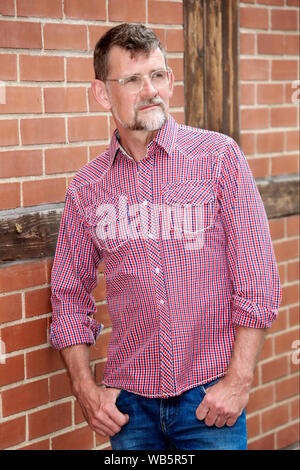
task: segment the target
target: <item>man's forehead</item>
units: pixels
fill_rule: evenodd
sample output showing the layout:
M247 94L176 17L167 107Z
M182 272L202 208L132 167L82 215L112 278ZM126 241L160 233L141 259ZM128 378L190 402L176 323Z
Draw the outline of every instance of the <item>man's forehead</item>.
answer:
M112 46L109 57L109 67L110 71L117 71L127 73L132 73L139 72L139 68L150 66L154 66L154 68L161 67L165 65L164 57L162 51L158 48L154 49L149 52L139 51L133 51L127 50L118 46Z

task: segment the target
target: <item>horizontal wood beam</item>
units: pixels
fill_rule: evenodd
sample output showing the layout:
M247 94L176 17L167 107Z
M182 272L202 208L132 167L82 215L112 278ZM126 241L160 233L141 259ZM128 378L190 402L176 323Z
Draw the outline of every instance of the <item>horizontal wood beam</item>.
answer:
M257 185L265 207L268 218L271 219L294 215L299 214L299 178L291 180L258 183Z
M1 235L0 252L0 263L53 256L54 255L62 212L63 209L60 204L58 207L54 208L35 211L32 207L30 212L26 209L21 212L20 209L13 215L10 214L0 215L0 231Z
M23 209L19 209L15 211L4 211L0 212L0 231L1 235L0 244L0 264L15 261L46 257L50 257L54 255L62 212L63 210L63 204L59 204L51 207L45 206L40 206L37 208ZM284 217L292 215L299 214L299 179L294 180L257 183L269 219Z

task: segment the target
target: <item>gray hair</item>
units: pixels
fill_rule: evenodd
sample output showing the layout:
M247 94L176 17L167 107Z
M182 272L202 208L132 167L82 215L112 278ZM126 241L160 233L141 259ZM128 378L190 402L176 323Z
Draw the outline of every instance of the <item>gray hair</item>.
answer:
M147 55L158 47L163 53L166 65L167 65L167 59L165 50L157 37L153 31L142 24L136 23L123 23L110 29L100 38L95 47L94 52L94 64L95 78L105 82L109 74L109 55L110 51L113 46L118 46L130 52L132 57L134 57L141 52Z

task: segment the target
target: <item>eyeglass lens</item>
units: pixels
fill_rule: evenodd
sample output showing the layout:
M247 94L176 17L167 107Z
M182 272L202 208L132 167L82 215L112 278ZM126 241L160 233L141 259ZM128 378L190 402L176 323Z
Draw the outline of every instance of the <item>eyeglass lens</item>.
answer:
M132 75L132 76L125 78L123 82L125 88L130 92L136 92L140 91L143 87L144 83L144 77L140 75ZM169 71L165 70L159 70L151 73L149 77L154 88L158 88L166 86L169 78Z

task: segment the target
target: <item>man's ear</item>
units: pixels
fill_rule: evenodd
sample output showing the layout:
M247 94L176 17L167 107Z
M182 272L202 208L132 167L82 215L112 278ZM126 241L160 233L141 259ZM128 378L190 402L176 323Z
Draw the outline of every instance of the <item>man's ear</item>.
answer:
M94 96L97 102L106 110L110 110L111 108L110 98L109 97L105 83L100 80L96 79L92 81L91 86L93 93Z
M169 97L171 98L173 96L174 84L174 75L172 70L170 69L171 70L169 82Z

